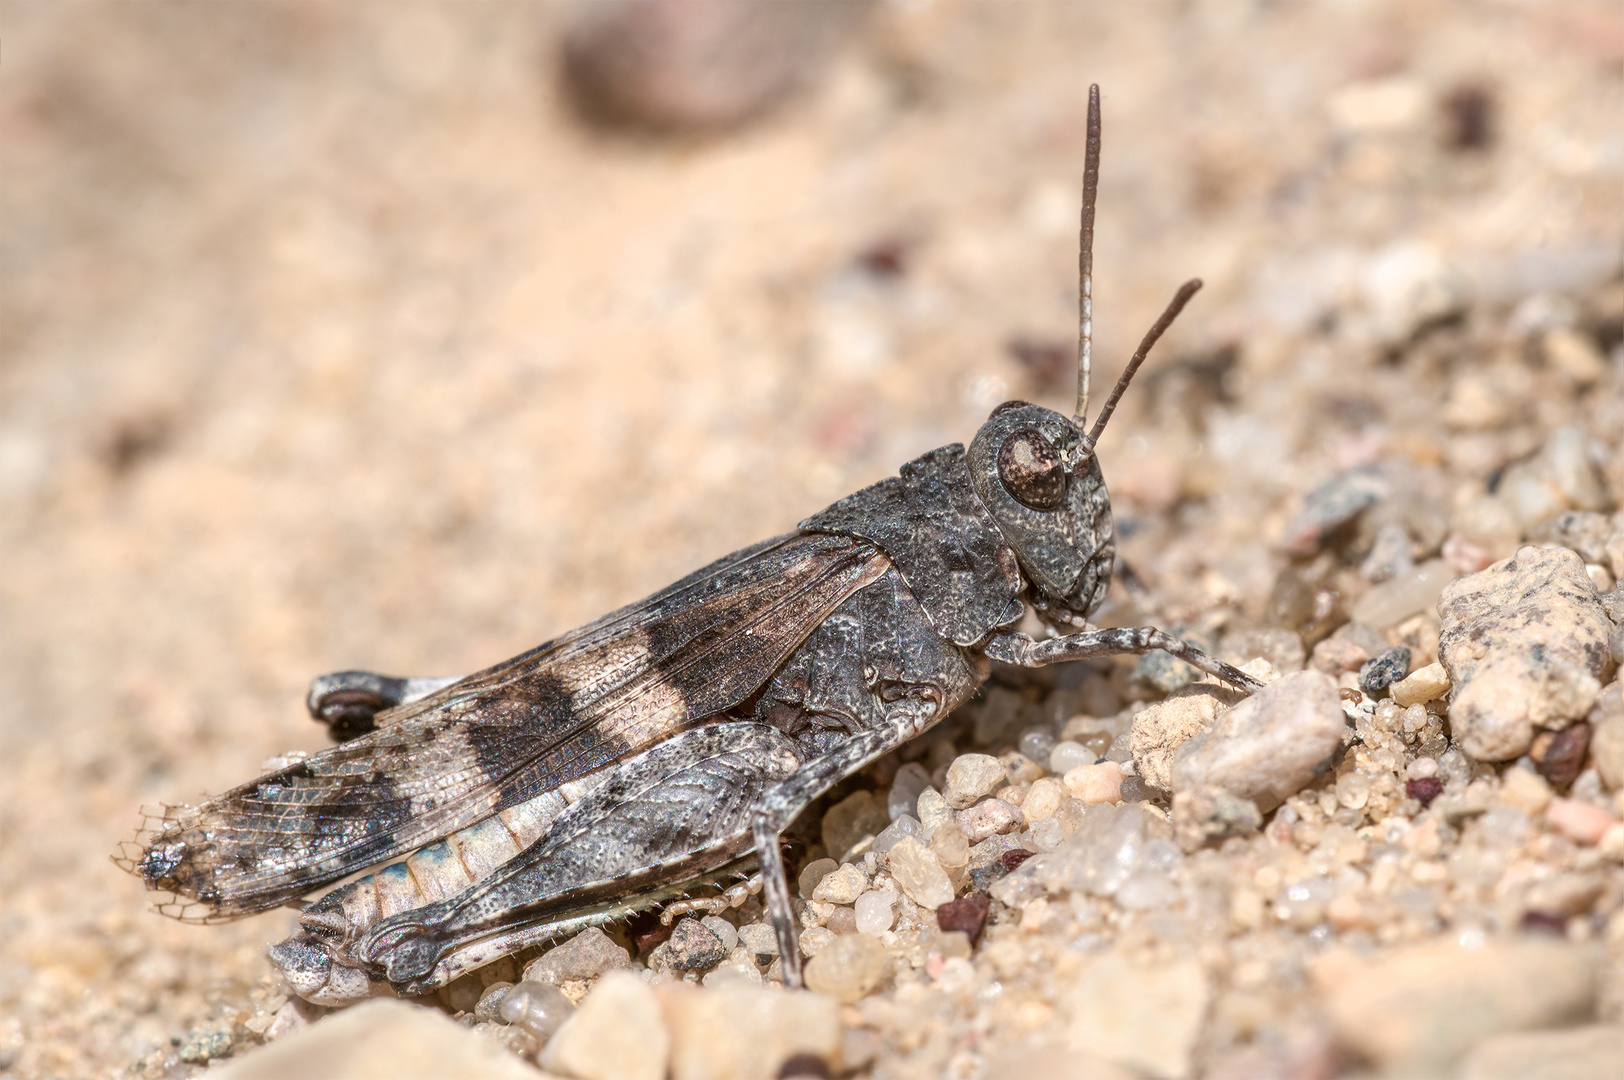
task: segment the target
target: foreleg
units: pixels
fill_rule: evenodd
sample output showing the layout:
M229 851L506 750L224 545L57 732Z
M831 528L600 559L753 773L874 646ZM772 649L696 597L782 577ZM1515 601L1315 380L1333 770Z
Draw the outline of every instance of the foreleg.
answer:
M1262 684L1233 666L1213 658L1189 643L1151 627L1094 630L1040 641L1021 633L999 633L990 638L983 651L989 658L1023 667L1042 667L1053 663L1120 654L1142 655L1151 651L1163 651L1250 694L1262 688Z
M399 705L418 700L458 681L462 677L397 678L364 671L344 671L320 676L312 680L306 703L312 718L326 725L335 741L344 742L374 730L376 714Z

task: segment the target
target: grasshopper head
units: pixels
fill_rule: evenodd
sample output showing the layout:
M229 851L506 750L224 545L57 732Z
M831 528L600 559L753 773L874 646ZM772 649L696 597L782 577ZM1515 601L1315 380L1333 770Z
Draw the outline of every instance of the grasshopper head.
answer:
M1113 526L1109 499L1096 455L1082 452L1085 434L1073 420L1057 412L1014 400L996 408L970 444L968 459L973 486L1014 552L1029 583L1031 601L1043 617L1052 623L1080 625L1103 599L1109 587L1115 556Z
M1079 252L1078 396L1075 418L1017 400L997 407L974 438L968 456L973 486L1014 552L1029 583L1029 601L1050 625L1081 626L1103 600L1109 587L1115 559L1113 522L1108 496L1094 449L1118 401L1149 351L1202 284L1198 279L1186 282L1140 344L1102 408L1091 430L1082 428L1088 411L1092 347L1092 244L1100 158L1101 126L1099 86L1090 87Z

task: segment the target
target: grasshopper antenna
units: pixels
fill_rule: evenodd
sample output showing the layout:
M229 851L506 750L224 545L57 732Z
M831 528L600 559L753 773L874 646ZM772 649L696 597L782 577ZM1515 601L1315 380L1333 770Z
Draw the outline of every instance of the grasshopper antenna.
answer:
M1079 289L1078 388L1075 420L1080 428L1084 425L1089 404L1092 357L1092 254L1101 144L1100 92L1097 83L1090 86L1079 244Z
M1200 279L1192 279L1181 286L1169 304L1144 337L1103 406L1093 428L1084 439L1079 449L1079 460L1085 460L1093 451L1101 434L1130 381L1152 348L1203 284Z

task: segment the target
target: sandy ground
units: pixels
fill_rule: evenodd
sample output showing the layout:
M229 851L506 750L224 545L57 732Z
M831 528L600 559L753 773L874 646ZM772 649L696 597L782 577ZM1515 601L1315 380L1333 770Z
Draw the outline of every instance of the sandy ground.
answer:
M1259 507L1255 535L1214 540L1213 567L1143 565L1169 591L1217 572L1240 602L1260 605L1282 560L1270 547L1296 493L1329 473L1351 438L1414 426L1439 407L1385 372L1373 259L1418 249L1442 254L1485 310L1543 292L1576 295L1610 318L1624 210L1624 22L1612 4L924 4L887 6L812 92L743 133L695 142L594 134L560 101L551 46L562 12L545 6L6 4L0 91L0 735L8 780L0 790L0 1070L23 1075L119 1075L224 1009L272 986L262 948L292 926L291 912L205 929L149 915L144 889L106 861L143 804L189 799L242 782L271 754L324 745L300 703L311 675L348 666L430 675L479 668L659 587L710 558L776 532L927 449L970 436L990 405L1016 394L1066 409L1072 388L1015 360L1011 340L1066 343L1074 332L1075 210L1088 82L1105 87L1106 147L1095 269L1101 379L1109 379L1179 280L1198 274L1209 283L1152 363L1230 355L1245 388L1282 382L1277 424L1205 441L1131 395L1101 451L1122 515L1176 533L1183 508L1234 499ZM1529 429L1469 468L1487 474L1548 431L1534 384ZM1458 149L1462 128L1473 93L1488 103L1485 145ZM901 274L874 274L864 256L900 251ZM1338 338L1326 318L1346 310L1371 316Z

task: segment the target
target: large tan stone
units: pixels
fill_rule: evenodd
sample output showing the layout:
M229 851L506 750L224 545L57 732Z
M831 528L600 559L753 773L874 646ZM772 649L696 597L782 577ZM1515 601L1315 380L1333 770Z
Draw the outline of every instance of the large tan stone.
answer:
M1461 1080L1614 1080L1624 1073L1624 1026L1597 1025L1556 1031L1511 1033L1492 1037L1474 1049L1463 1062L1459 1074Z
M1612 629L1580 557L1568 549L1523 547L1512 557L1452 583L1440 598L1440 659L1452 682L1449 714L1456 740L1465 752L1484 761L1508 760L1528 752L1538 728L1561 730L1586 714L1614 667L1607 642Z
M1150 786L1170 792L1173 786L1172 771L1173 756L1180 745L1212 725L1219 713L1244 699L1243 693L1213 682L1199 682L1176 690L1164 700L1146 707L1133 718L1129 743L1137 774Z
M840 1074L841 1023L839 1002L825 994L741 986L702 990L685 984L669 984L659 988L658 995L671 1032L671 1080L744 1080L776 1076L789 1058L804 1055L822 1060L830 1075Z
M1074 1053L1100 1058L1154 1077L1178 1080L1190 1074L1192 1053L1209 1001L1209 989L1203 967L1193 959L1158 965L1139 964L1115 953L1106 955L1086 969L1066 1000L1072 1014L1068 1042Z
M1339 951L1321 956L1312 973L1342 1043L1395 1076L1440 1076L1471 1047L1494 1034L1582 1022L1594 1014L1602 952L1554 939L1496 939L1473 949L1450 941L1419 945L1367 958Z
M282 1040L208 1071L211 1080L317 1080L336 1077L345 1080L440 1080L452 1076L478 1076L485 1080L541 1080L542 1074L513 1055L458 1024L436 1009L390 999L368 1001L325 1018Z
M546 1068L582 1080L664 1080L671 1041L653 990L637 976L625 971L610 971L601 978L579 1007L541 1052L541 1064Z
M1340 743L1347 724L1335 681L1321 671L1303 670L1282 677L1215 718L1213 724L1176 748L1172 770L1174 792L1206 787L1223 789L1239 799L1252 801L1265 814L1311 781Z

